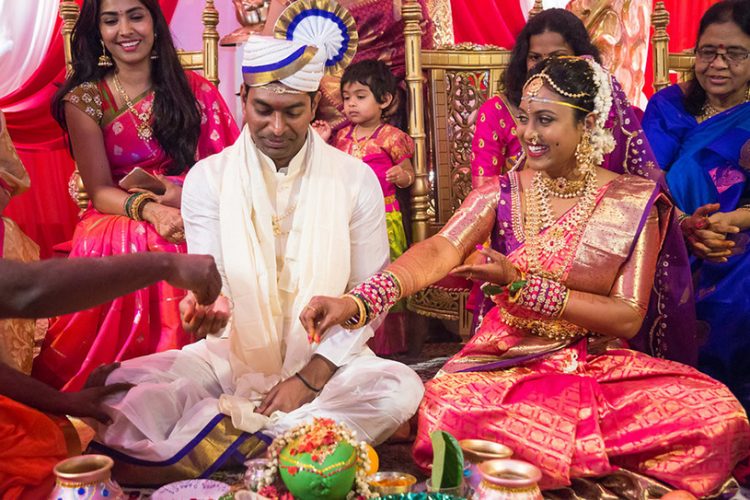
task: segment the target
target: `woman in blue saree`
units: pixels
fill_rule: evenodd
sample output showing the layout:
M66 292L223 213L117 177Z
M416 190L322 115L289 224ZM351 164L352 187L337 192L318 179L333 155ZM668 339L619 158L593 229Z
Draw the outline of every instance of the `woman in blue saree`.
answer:
M699 355L699 369L728 385L746 409L750 410L750 276L750 253L745 248L750 235L746 230L750 225L744 223L743 206L750 201L750 183L746 182L750 171L750 0L724 0L708 9L700 23L693 80L672 86L654 95L645 112L643 127L660 165L667 173L667 183L676 204L686 215L682 225L694 254L703 259L696 262L697 278L696 298L698 318L710 324L710 333Z

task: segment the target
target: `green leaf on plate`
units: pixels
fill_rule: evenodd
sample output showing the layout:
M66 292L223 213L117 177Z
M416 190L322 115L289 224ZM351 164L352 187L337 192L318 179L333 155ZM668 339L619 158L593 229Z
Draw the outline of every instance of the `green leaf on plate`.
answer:
M433 459L431 481L433 487L437 489L448 488L454 488L460 486L463 480L463 470L464 462L463 453L457 440L448 432L437 430L430 434L433 450Z

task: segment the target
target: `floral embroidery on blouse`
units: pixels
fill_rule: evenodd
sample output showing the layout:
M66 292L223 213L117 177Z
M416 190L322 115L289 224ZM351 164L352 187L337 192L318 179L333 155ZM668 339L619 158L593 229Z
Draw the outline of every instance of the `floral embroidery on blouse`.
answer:
M103 117L102 104L102 97L99 89L94 82L84 82L75 87L65 96L64 100L69 102L92 118L97 124L101 125Z

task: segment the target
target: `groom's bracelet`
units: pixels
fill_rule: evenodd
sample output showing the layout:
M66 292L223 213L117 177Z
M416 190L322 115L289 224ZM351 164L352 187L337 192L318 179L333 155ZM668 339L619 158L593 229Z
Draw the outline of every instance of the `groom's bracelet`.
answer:
M309 390L316 393L316 394L321 392L322 388L318 389L313 386L298 372L293 375L300 380Z

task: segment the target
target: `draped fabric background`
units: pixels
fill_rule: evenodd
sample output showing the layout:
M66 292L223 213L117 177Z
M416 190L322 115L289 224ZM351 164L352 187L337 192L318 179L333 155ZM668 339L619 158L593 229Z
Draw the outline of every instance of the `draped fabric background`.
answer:
M2 16L0 16L0 75L8 76L0 81L0 96L7 95L22 85L39 66L46 53L53 35L55 26L52 20L57 16L59 0L38 0L31 2L21 2L10 0L0 0ZM14 45L23 50L15 50L5 53L4 48L12 49ZM13 9L1 7L13 1ZM14 42L22 42L20 46Z
M74 166L63 140L62 131L50 114L50 102L58 84L64 80L64 54L60 29L61 23L55 6L54 12L44 12L45 18L25 18L25 30L13 30L15 52L24 52L38 35L27 27L42 25L44 20L53 25L51 39L38 67L18 89L0 98L0 108L5 111L9 131L20 156L30 175L32 186L29 191L13 199L3 213L18 223L26 234L39 244L42 258L51 256L53 245L70 239L77 219L77 209L67 193L67 183ZM19 8L21 3L36 3L13 0L1 0L0 18ZM159 0L166 17L170 21L178 0Z

